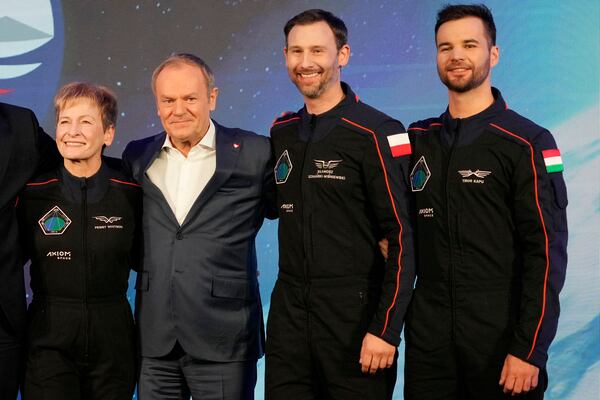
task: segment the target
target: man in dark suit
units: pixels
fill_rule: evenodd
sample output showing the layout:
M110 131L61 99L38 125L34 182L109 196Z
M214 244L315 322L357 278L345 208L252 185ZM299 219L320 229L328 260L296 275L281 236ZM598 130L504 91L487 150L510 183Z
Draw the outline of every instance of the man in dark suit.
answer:
M18 239L18 231L15 212L15 205L18 193L28 180L40 172L57 165L59 158L55 143L39 126L36 118L31 110L3 103L0 103L0 223L4 235L0 243L0 399L15 399L17 395L19 377L22 366L22 341L25 329L25 318L26 304L22 265Z
M215 109L218 92L211 69L198 57L186 53L168 57L154 72L152 82L158 113L166 132L130 143L124 151L123 158L126 167L143 188L144 271L138 275L137 313L141 340L141 367L138 391L141 400L190 398L252 399L256 380L256 360L262 356L264 339L262 313L257 277L255 238L266 213L272 213L274 186L269 138L238 129L226 128L210 120L210 112Z

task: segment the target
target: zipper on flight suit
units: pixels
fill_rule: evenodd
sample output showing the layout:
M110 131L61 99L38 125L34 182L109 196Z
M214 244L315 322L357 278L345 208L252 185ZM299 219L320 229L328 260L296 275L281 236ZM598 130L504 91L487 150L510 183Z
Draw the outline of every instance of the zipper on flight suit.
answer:
M446 168L445 184L446 212L448 234L449 246L449 272L450 288L449 288L451 304L451 336L453 341L455 340L456 332L456 293L455 270L455 265L454 248L455 244L454 237L452 218L450 211L450 197L449 184L451 171L450 168L459 134L461 124L461 120L457 118L457 124L452 134L452 141L448 155L448 160Z
M304 254L304 280L303 295L307 316L307 337L310 345L311 317L310 319L311 306L310 299L311 291L310 264L312 261L312 225L311 221L312 217L312 213L310 209L307 210L306 204L310 204L307 185L309 183L305 181L307 174L306 168L307 164L307 159L316 127L317 115L311 115L309 134L302 159L300 180L302 207L302 239Z
M87 178L83 178L81 182L82 214L82 247L83 261L82 288L83 294L82 311L82 315L84 331L84 358L87 359L89 355L89 334L88 301L87 285L88 281L88 257L87 234Z

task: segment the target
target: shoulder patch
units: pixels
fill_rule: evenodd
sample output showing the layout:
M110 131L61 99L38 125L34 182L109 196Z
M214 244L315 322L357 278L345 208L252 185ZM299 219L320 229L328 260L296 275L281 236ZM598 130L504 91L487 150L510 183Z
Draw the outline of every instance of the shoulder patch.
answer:
M392 155L394 158L411 154L412 152L411 146L409 138L408 133L405 132L401 133L392 134L387 136L388 143L390 147Z
M560 151L557 147L556 149L543 150L542 153L547 172L550 173L562 172L564 169L564 167Z

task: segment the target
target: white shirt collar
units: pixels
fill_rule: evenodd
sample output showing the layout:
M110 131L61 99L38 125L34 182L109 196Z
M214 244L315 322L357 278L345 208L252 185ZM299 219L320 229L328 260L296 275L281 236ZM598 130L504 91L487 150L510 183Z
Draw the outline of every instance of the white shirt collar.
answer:
M201 146L210 150L216 150L216 128L212 120L213 119L209 119L209 125L208 129L206 133L203 137L197 144L192 147L192 150L197 148ZM164 142L161 149L177 149L173 145L168 134L167 134Z

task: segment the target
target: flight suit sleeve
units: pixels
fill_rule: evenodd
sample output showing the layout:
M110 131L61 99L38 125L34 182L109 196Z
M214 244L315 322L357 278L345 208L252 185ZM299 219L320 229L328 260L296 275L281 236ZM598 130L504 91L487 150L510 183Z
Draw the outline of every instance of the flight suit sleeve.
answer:
M388 119L373 132L374 146L366 151L364 162L365 179L369 200L383 238L388 239L388 255L385 265L384 277L377 309L368 329L369 333L375 335L396 346L400 344L400 336L406 311L412 295L415 276L414 248L411 215L412 204L408 182L408 175L411 149L406 130L400 122Z
M568 202L565 182L563 176L563 165L560 153L550 132L543 130L528 145L516 167L513 180L515 226L523 260L523 266L521 288L520 311L509 353L541 368L545 367L549 347L556 333L560 309L559 300L559 293L564 284L567 262L567 226L566 207Z

